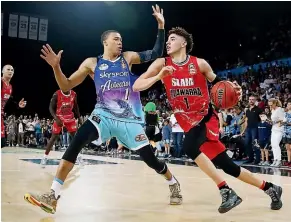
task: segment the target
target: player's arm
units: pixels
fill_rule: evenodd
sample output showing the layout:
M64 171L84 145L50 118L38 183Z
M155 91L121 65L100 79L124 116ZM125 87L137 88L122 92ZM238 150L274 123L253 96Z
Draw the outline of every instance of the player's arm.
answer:
M91 68L94 63L94 60L96 63L96 58L88 58L85 60L83 62L80 66L77 71L76 71L68 78L64 75L61 69L60 63L61 57L63 50L59 51L57 55L50 46L50 45L46 44L41 50L42 54L39 56L43 59L53 68L54 74L57 82L59 86L62 91L68 91L70 90L84 81L88 74L92 73L92 69Z
M92 73L90 66L91 67L92 66L94 58L88 58L82 62L77 71L76 71L68 78L64 75L61 69L60 64L54 67L53 68L56 80L59 86L62 91L68 91L82 83L88 75Z
M145 90L149 88L155 83L161 79L161 75L159 75L164 66L165 62L165 60L164 58L160 58L156 60L149 66L149 67L146 72L141 75L135 82L133 85L133 91L141 91Z
M153 11L153 15L156 19L158 23L158 29L157 38L154 46L153 49L140 52L135 52L129 51L124 53L125 58L129 64L130 65L135 64L139 64L155 60L156 59L162 57L165 41L165 31L164 27L165 21L163 14L163 9L161 9L158 5L154 6L156 7L152 6Z
M248 119L249 118L245 117L245 121L243 125L242 123L242 131L240 135L242 136L245 132L247 128L248 124L247 123Z
M197 60L199 68L201 72L212 85L214 85L218 82L222 81L219 76L216 75L209 64L203 59L198 58ZM241 86L238 85L237 82L233 82L233 86L236 91L239 97L240 101L242 97L242 90Z
M78 104L77 101L77 95L75 95L74 104L74 112L77 118L78 118L79 124L83 124L81 122L81 118L79 117L81 117Z
M57 93L54 93L51 99L49 107L49 111L53 118L56 119L57 117L56 113L57 103Z
M222 80L213 72L213 71L210 65L203 59L197 58L198 65L201 72L209 82L213 84L213 85Z
M163 29L158 29L158 32L156 41L154 46L153 49L139 52L135 52L131 51L124 52L124 56L127 61L130 64L128 65L145 63L151 61L152 61L163 56L163 50L165 42L165 30Z

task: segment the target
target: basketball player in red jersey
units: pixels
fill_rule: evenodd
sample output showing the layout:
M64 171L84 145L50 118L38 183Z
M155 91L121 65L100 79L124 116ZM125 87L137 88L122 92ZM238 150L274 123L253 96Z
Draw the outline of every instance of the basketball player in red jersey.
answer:
M51 99L49 110L54 119L52 130L52 135L47 145L46 149L45 154L41 162L42 167L44 168L47 162L49 153L51 150L60 133L62 132L63 127L65 127L71 136L74 136L77 130L77 122L74 115L74 112L80 123L81 123L79 108L77 102L77 94L72 90L65 92L61 90L57 90L53 95ZM82 163L81 159L79 162Z
M5 65L2 70L2 73L3 75L1 79L1 148L5 146L6 142L5 137L4 115L4 110L5 106L8 101L8 100L12 98L12 86L10 83L11 80L14 74L14 68L10 65ZM23 98L18 104L18 105L20 108L24 108L26 105L26 100L25 102ZM15 103L17 102L12 101Z
M140 91L148 89L156 82L161 80L166 88L167 96L178 122L185 132L184 149L185 153L196 162L196 163L217 185L220 190L222 198L222 203L219 209L219 213L224 213L230 210L242 202L241 198L228 186L215 168L214 164L222 169L226 173L247 183L264 190L266 194L272 198L271 209L278 210L282 207L281 194L282 196L282 188L271 183L263 181L250 172L236 165L228 156L225 151L225 147L219 140L219 123L217 113L214 106L211 103L208 90L207 80L213 84L220 81L219 77L215 75L211 67L205 60L188 55L192 51L193 43L192 35L181 27L170 29L167 44L167 54L170 56L166 58L161 58L152 63L146 72L137 79L133 86L133 90ZM239 97L241 97L241 88L237 83L233 83Z

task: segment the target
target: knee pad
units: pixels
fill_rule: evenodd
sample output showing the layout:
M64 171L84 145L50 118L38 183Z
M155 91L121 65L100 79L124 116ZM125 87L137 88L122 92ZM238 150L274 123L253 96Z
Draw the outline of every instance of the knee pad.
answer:
M214 164L220 168L226 173L236 178L240 176L241 171L241 167L235 164L226 153L227 152L224 152L220 154L212 160Z
M164 163L158 160L159 164L160 162L159 166L160 164L159 168L161 169L161 166L163 166L162 170L159 170L155 169L155 170L158 174L162 174L162 175L166 174L166 173L168 169L167 165Z
M144 162L151 168L155 170L158 174L164 174L167 172L167 168L168 169L166 164L158 160L156 156L154 154L152 150L150 145L147 145L139 150L139 153Z

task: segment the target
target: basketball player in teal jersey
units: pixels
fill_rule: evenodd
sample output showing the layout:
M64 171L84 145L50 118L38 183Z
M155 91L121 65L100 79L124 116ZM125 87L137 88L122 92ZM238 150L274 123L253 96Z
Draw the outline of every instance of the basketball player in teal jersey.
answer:
M62 91L68 91L83 82L89 74L94 80L97 96L97 102L94 110L88 120L80 127L68 148L64 154L58 168L56 175L49 192L41 195L35 195L31 193L25 194L25 200L34 205L38 206L43 210L49 213L55 213L62 186L67 176L72 169L79 153L84 146L92 141L97 140L105 142L112 137L116 137L124 146L132 150L138 151L141 157L147 165L166 178L169 184L171 194L170 197L170 204L182 204L182 198L180 191L180 185L168 169L166 164L159 161L155 156L151 149L149 142L141 125L144 121L144 116L140 99L140 94L132 91L132 86L136 77L131 73L131 65L151 61L162 56L165 38L163 10L157 6L153 8L153 14L158 22L158 33L157 40L153 49L141 52L126 52L122 53L122 42L121 35L116 31L110 30L102 34L101 39L104 49L103 55L97 58L88 58L80 65L79 69L68 78L61 72L60 62L62 51L56 54L49 45L43 46L41 57L53 68L56 80L59 86Z

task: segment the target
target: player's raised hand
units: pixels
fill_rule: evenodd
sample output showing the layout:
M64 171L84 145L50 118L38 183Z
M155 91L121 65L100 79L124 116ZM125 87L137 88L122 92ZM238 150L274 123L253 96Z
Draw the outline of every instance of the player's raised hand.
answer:
M61 55L63 51L64 50L59 51L57 55L50 46L51 45L47 44L42 46L44 47L41 50L42 54L39 56L43 59L51 66L54 67L58 66L60 63Z
M24 108L25 107L27 102L23 100L25 99L23 97L19 102L19 106L20 108Z
M163 14L163 9L159 9L161 8L156 4L156 6L152 6L153 11L153 15L156 19L159 25L164 26L165 22L165 20ZM163 26L162 28L164 28Z
M176 69L174 67L170 66L167 66L163 67L161 71L160 71L158 75L159 79L162 79L167 76L172 74Z

